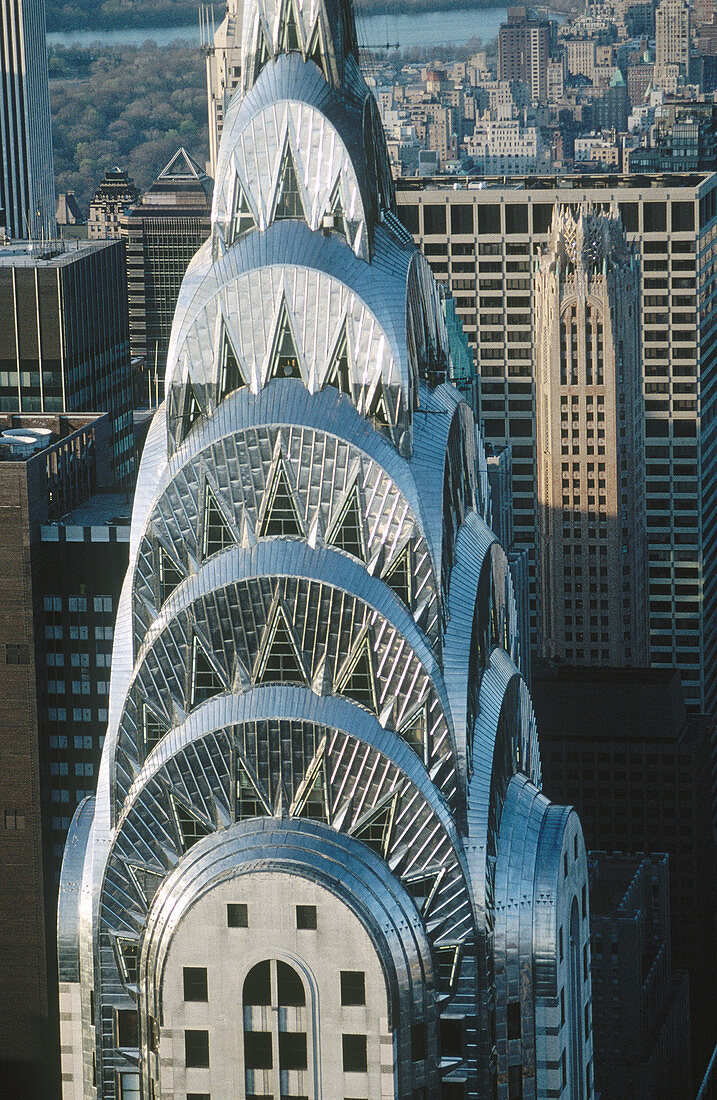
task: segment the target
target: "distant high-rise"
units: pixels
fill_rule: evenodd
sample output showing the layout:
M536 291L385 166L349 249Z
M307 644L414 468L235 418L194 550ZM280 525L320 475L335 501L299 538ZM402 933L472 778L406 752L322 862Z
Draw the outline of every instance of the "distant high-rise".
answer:
M131 206L122 220L122 233L127 242L128 293L131 355L134 359L153 369L156 361L162 379L166 360L172 322L180 287L189 262L209 235L212 192L212 181L185 149L181 147L138 203Z
M550 38L550 23L545 19L538 19L524 7L508 8L507 21L499 27L499 80L521 81L529 87L532 101L536 104L547 100L547 79Z
M119 239L121 235L121 220L130 205L138 199L138 193L134 181L125 170L115 167L107 171L96 191L90 204L88 226L88 235L90 239Z
M14 238L51 238L55 236L55 191L52 146L44 0L0 0L0 231L4 225L5 235Z
M209 138L210 154L208 167L209 175L213 178L215 174L219 146L225 113L232 95L239 85L241 73L241 45L243 0L228 0L226 15L211 38L211 28L203 21L204 45L206 60L209 124Z
M648 661L647 566L644 472L644 435L639 316L640 273L635 251L627 245L616 207L612 216L586 208L575 217L568 206L556 207L549 242L540 261L535 288L537 304L535 361L538 534L538 568L541 597L541 647L544 655L588 664L646 665Z
M691 15L688 0L661 0L655 11L656 76L658 82L671 85L670 69L674 69L675 73L684 80L688 80L689 72L691 29Z

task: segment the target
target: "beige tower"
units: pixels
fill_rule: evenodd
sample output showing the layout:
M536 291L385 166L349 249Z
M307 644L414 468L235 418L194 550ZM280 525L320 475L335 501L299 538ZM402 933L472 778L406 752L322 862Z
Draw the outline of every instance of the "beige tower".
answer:
M647 664L649 651L648 636L644 478L644 426L639 347L639 267L635 254L628 245L617 213L598 213L587 207L575 216L568 207L555 207L549 241L536 276L536 408L539 535L538 546L543 655L580 663L615 666Z
M687 0L661 0L655 11L656 79L660 85L672 82L672 69L685 81L689 79L690 28L691 24L690 7Z
M241 71L241 44L243 0L228 0L226 16L214 32L209 6L204 9L202 28L203 45L206 57L210 156L206 171L214 179L219 145L222 131L224 115L230 100L239 83Z

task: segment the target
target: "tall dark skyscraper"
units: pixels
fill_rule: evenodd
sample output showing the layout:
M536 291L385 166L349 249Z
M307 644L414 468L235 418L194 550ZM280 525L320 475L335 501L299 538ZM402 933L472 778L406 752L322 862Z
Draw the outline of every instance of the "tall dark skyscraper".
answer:
M53 166L44 0L0 0L0 231L4 225L6 235L12 238L49 239L56 235L54 170Z
M451 345L436 280L399 220L379 110L359 68L354 16L348 0L320 0L315 6L248 0L243 13L241 83L223 119L210 238L191 261L180 291L169 346L165 402L156 413L144 450L132 519L129 566L117 613L106 737L95 797L81 802L70 828L60 887L59 974L65 1100L148 1097L302 1097L313 1100L571 1096L593 1097L587 861L578 816L542 796L538 736L521 662L521 643L510 563L493 530L487 460L471 409L451 383Z

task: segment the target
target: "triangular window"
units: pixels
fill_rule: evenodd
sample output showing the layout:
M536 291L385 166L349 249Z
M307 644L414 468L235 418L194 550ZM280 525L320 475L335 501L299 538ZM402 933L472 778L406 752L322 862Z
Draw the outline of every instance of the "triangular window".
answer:
M274 215L274 220L280 220L296 218L306 219L302 196L294 159L289 142L287 137L280 167Z
M378 426L385 427L389 427L389 419L382 387L380 381L376 387L374 394L369 407L368 414L374 420Z
M229 546L234 544L234 540L213 493L208 483L205 488L204 516L202 549L204 558L207 558Z
M273 624L269 628L269 639L265 649L256 683L279 682L305 683L306 679L295 643L281 609L277 609Z
M412 606L411 602L412 568L410 548L409 542L388 569L383 579L388 586L393 590L410 610Z
M302 377L295 343L292 331L286 304L282 303L275 335L270 365L267 379L292 377L301 380Z
M423 875L405 882L406 885L422 915L425 915L429 909L441 880L442 876L441 870L436 872Z
M194 708L203 702L220 694L225 690L225 686L203 649L195 637L193 652L191 692L191 704Z
M135 940L117 940L117 946L122 976L127 985L138 985L139 959L140 951L139 946L139 942Z
M341 331L326 375L325 384L335 387L341 393L351 395L350 375L348 353L348 343L345 323Z
M399 728L398 732L402 738L408 742L415 750L422 754L423 748L426 738L426 716L425 707L421 707L404 725Z
M313 61L318 67L324 76L326 76L324 65L324 55L321 34L318 19L311 41L307 55L307 59Z
M304 532L300 522L298 512L283 464L280 460L276 467L272 481L268 490L268 500L260 530L260 536L303 536Z
M360 504L358 493L358 488L355 484L337 520L326 540L327 544L335 546L356 557L363 561L367 560L366 555Z
M219 396L220 400L224 399L228 394L240 388L246 384L236 355L229 339L228 333L224 329L222 340L222 350L220 364L219 387Z
M337 693L352 699L370 709L376 711L377 705L371 656L368 638L364 638L351 662L349 669L336 688Z
M184 574L165 550L160 545L159 550L159 570L161 603L163 604L177 587L182 583L185 578Z
M259 75L264 67L270 59L270 55L266 38L262 25L259 22L257 45L255 54L254 73L254 82L258 79Z
M393 831L393 824L397 802L397 796L394 796L390 802L385 805L353 832L353 836L365 843L380 855L385 858L389 850Z
M267 811L265 804L258 791L253 779L241 760L237 759L236 802L236 816L238 820L245 818L265 815Z
M145 752L147 756L162 739L168 731L167 725L158 718L152 710L143 703L142 708L143 736Z
M439 976L439 986L442 992L451 992L457 979L461 957L461 945L434 948Z
M333 230L341 235L346 236L345 214L341 197L340 184L340 180L337 179L330 198L328 208L328 214L333 217Z
M241 236L257 226L240 180L237 175L235 183L232 207L232 215L228 233L227 246L231 245Z
M297 23L292 0L287 0L284 10L284 17L279 40L281 52L296 52L300 50L300 46L298 32Z
M297 802L297 807L293 815L314 820L328 821L327 781L325 760L323 754L312 774L308 777L308 781Z
M186 390L184 411L182 419L182 439L184 439L201 415L202 411L193 388L189 383Z
M209 826L202 822L183 806L173 800L174 808L182 842L183 851L185 852L199 840L210 833Z
M127 864L127 869L138 891L146 903L147 907L151 905L153 898L162 882L164 877L161 873L153 871L145 867Z

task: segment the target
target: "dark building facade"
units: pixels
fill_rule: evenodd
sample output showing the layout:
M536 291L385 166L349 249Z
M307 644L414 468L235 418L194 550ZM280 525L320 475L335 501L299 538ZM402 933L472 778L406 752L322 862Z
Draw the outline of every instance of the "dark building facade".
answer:
M703 1071L714 1041L711 1023L713 991L710 981L715 966L713 926L715 901L711 749L715 722L686 712L679 673L652 669L585 669L534 662L532 685L534 706L541 733L541 753L546 791L554 798L562 798L576 807L582 818L589 850L631 853L656 851L669 853L672 954L676 967L689 970L694 1062L696 1071Z
M131 385L124 243L119 241L91 242L55 242L49 247L23 242L0 246L0 392L0 412L49 413L88 411L108 411L110 419L115 480L127 483L134 470Z
M127 243L127 263L131 353L139 369L149 371L154 385L154 368L156 362L160 380L163 380L172 322L180 286L189 262L209 235L212 194L212 181L184 149L180 149L139 202L131 207L122 221L122 231ZM146 401L149 390L146 380L138 389L138 400Z
M625 1096L648 1100L691 1100L695 1093L691 1085L689 983L686 971L672 971L670 938L669 863L667 855L636 856L590 853L591 874L590 895L591 959L596 1090L602 1100L624 1100Z
M0 549L3 565L0 587L0 1071L4 1096L52 1097L57 1093L52 1060L56 1022L54 981L55 871L51 841L51 794L52 770L45 728L50 687L56 691L55 668L48 677L46 631L43 627L43 591L52 586L61 588L73 578L64 576L58 556L43 552L42 527L61 518L111 480L110 432L107 415L41 416L0 413ZM111 576L103 575L103 591L110 591Z

